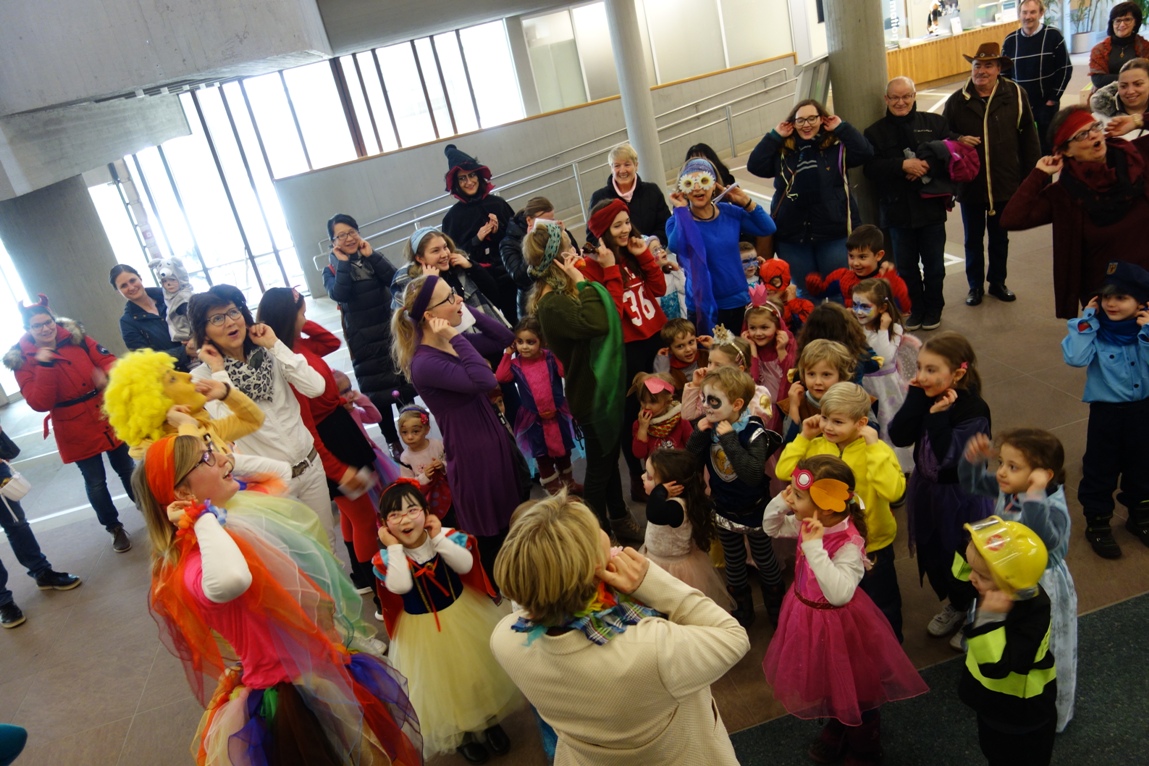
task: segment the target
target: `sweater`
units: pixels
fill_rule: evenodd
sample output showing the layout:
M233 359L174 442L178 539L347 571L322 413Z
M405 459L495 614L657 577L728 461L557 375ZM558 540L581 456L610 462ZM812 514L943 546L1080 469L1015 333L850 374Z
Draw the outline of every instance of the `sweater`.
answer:
M642 181L641 177L636 174L636 180L631 199L627 204L632 225L637 232L644 236L657 236L662 244L667 242L667 222L671 214L662 189L655 183ZM588 207L588 211L601 201L619 199L612 176L607 178L605 185L593 192ZM597 239L588 232L588 242L597 243Z
M982 98L976 93L971 79L945 101L943 114L951 130L960 134L982 138L977 150L981 167L977 178L964 186L958 196L961 203L987 207L994 214L1001 212L994 207L998 203L1005 204L1016 191L1026 173L1035 166L1041 154L1039 138L1028 98L1019 85L1005 77L1001 77L988 98Z
M905 494L906 480L893 449L881 440L869 445L861 436L844 447L829 442L821 435L810 441L800 434L781 453L775 471L776 478L782 481L789 481L799 461L812 455L829 455L840 458L849 465L855 477L855 490L865 504L863 512L867 529L866 552L874 552L893 544L897 529L897 524L890 508L890 503Z
M1002 45L1002 53L1013 61L1011 76L1026 92L1031 106L1043 106L1049 101L1059 104L1072 73L1072 67L1063 36L1058 29L1043 25L1035 34L1028 36L1019 29L1007 35Z
M915 228L944 223L947 218L949 201L944 197L922 197L923 179L907 180L902 166L907 148L916 154L923 144L948 138L957 139L941 115L917 111L916 103L907 117L896 117L887 110L886 115L865 129L864 136L874 148L874 156L863 164L865 176L872 181L879 196L880 225L884 228ZM939 162L931 162L929 176L948 175L947 166Z
M666 291L666 279L648 248L636 258L640 272L636 274L621 261L616 265L605 269L595 260L587 258L581 270L589 279L604 285L610 293L620 314L624 343L646 340L660 331L666 322L666 317L657 301Z
M751 648L746 633L728 613L708 598L653 564L632 597L667 616L645 618L605 644L594 644L580 631L541 636L529 644L524 635L511 629L523 613L509 614L493 631L490 642L495 658L558 735L554 766L644 766L648 764L706 764L710 766L737 766L738 761L710 690Z
M775 233L775 223L760 204L751 213L737 205L721 202L717 206L718 214L709 221L693 220L701 237L705 249L712 294L718 309L743 308L749 303L749 292L739 250L739 240L743 233L759 236L769 236ZM668 249L678 254L679 264L686 276L685 294L689 314L694 314L694 304L692 288L694 264L688 254L681 227L693 218L687 207L676 208L666 227L669 240Z
M589 340L607 335L607 308L603 303L599 293L588 283L579 283L577 298L556 292L550 292L539 299L536 311L548 347L562 364L566 380L566 394L572 415L577 421L590 421L594 419L594 397L596 382L591 365Z
M722 434L715 443L712 429L696 430L687 440L687 450L708 467L711 495L717 515L745 526L760 527L768 482L764 473L765 461L781 446L781 436L764 428L760 418L751 416L743 430Z

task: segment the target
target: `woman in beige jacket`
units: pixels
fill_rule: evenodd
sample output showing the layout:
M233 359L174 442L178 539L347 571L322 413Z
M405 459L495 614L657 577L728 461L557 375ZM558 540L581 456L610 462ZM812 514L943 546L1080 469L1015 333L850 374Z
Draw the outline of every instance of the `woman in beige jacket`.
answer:
M501 621L491 637L492 653L558 737L555 766L685 763L719 766L738 762L709 687L750 650L747 634L723 608L649 562L631 547L613 553L591 510L563 493L518 512L494 568L503 592L516 602L519 610Z

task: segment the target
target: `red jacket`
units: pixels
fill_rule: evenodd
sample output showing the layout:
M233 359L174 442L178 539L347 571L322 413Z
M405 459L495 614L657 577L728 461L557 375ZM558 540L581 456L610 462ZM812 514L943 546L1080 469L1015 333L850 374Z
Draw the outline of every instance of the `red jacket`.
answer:
M56 441L63 463L69 464L95 456L118 447L121 443L102 412L103 390L107 376L117 358L94 340L84 335L82 327L72 320L60 319L57 324L57 343L53 361L46 363L36 361L37 347L30 334L26 333L4 357L4 364L13 370L22 394L32 410L49 413L44 423L44 438L48 436L50 422L55 427Z
M814 272L810 272L806 279L807 291L814 295L820 296L828 292L833 284L837 282L846 307L852 307L852 291L863 279L878 278L886 280L890 285L892 295L902 313L908 315L912 309L907 286L902 278L891 268L884 272L879 269L866 277L860 277L848 268L840 268L833 271L823 279Z
M641 273L635 275L621 264L605 269L592 259L585 259L585 264L581 269L589 280L603 284L611 295L621 316L624 342L644 340L660 332L667 320L657 299L666 293L665 275L648 249L636 257Z
M323 377L326 389L320 396L309 398L302 395L292 387L300 406L303 421L312 436L327 477L338 484L349 466L334 456L324 443L317 430L316 425L326 419L337 407L342 406L339 390L330 367L322 357L338 349L341 344L338 338L321 325L309 319L302 329L303 336L294 345L293 351L302 355L313 369Z

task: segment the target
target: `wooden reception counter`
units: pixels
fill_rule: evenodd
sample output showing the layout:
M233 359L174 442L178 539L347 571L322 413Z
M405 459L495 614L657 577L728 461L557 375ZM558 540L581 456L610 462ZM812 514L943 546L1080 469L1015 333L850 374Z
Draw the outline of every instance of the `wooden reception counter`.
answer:
M973 55L981 44L988 42L1002 43L1008 34L1019 27L1019 22L1014 21L985 26L956 35L937 37L926 41L887 51L887 61L888 77L909 76L917 85L969 73L970 65L961 55Z

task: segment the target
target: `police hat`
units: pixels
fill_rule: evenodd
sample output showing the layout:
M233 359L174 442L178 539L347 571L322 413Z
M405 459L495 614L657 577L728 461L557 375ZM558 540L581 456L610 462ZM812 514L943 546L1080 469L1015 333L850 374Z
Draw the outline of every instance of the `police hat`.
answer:
M1099 291L1099 295L1116 294L1122 294L1132 296L1140 305L1149 302L1149 272L1134 264L1120 261L1109 262L1106 271L1106 275Z

